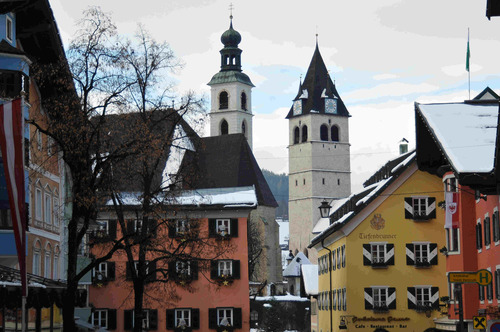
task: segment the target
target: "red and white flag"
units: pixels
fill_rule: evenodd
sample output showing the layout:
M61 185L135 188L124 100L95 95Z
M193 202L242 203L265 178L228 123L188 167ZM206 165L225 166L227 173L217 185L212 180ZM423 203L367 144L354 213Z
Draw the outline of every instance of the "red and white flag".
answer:
M23 135L24 121L20 98L0 105L0 144L4 169L5 174L12 220L19 263L23 296L27 296L26 257L26 224L25 201L25 190L24 153L23 145L24 139Z
M446 192L445 195L446 212L445 217L445 228L459 228L459 194L456 192Z

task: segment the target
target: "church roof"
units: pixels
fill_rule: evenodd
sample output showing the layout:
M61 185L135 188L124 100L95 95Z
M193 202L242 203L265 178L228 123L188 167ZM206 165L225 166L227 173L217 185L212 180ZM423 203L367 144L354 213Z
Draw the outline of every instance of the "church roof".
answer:
M196 165L197 169L193 170L183 167L180 168L190 173L196 173L197 177L191 177L189 185L193 188L199 189L204 188L255 186L259 205L277 207L278 205L267 183L247 141L243 134L231 134L218 136L201 138L200 145L196 152L192 151L186 151L185 162L189 165Z
M301 115L312 113L316 113L325 114L325 98L337 99L337 115L346 116L350 116L346 107L339 95L334 84L329 76L328 71L320 53L317 43L315 50L306 75L304 81L300 86L294 101L301 99L303 99L302 111ZM292 106L286 118L288 119L294 117Z
M220 71L214 75L208 84L209 85L222 84L234 82L238 82L246 84L251 86L254 87L254 86L249 77L244 73L240 71Z

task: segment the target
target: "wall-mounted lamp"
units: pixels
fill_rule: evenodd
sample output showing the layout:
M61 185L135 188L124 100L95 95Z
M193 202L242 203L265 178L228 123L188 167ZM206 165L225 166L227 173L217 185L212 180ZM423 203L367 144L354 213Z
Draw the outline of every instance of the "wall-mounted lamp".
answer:
M329 216L331 207L332 207L325 199L321 204L319 208L321 217L323 218L327 218Z

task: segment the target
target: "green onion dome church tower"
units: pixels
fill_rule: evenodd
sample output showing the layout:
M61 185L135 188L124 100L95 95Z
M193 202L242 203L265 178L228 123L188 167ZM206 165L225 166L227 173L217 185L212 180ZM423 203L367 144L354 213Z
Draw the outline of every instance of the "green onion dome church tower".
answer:
M323 200L330 201L350 196L351 190L350 150L348 120L350 115L335 86L330 77L316 42L316 47L304 81L300 83L298 92L286 118L289 122L289 222L290 238L289 247L293 252L297 251L304 252L314 235L312 231L321 217L318 208ZM316 252L308 252L311 262L315 262Z
M224 47L220 52L221 58L221 62L220 71L214 75L208 84L211 89L210 133L210 136L216 136L237 133L241 133L245 135L251 148L252 148L252 125L251 90L254 86L249 77L241 70L241 55L242 51L238 46L241 41L241 37L240 33L233 29L232 18L232 14L230 17L230 27L221 35L221 41Z

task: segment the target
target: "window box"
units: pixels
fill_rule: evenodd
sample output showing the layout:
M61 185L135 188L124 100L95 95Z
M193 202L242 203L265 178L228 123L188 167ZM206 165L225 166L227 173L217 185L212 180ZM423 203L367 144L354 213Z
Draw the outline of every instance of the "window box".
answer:
M92 270L92 284L97 287L102 287L106 285L109 281L115 280L115 262L101 262L97 267Z
M209 236L218 240L227 240L233 237L238 237L238 219L235 218L231 219L224 218L226 219L209 219Z
M234 280L240 278L240 260L217 260L211 262L211 279L215 280L219 285L223 286L227 286L231 285Z
M172 271L171 278L177 283L184 286L190 283L194 280L198 279L198 261L176 261L169 263L169 271Z
M431 311L433 310L432 303L430 302L417 302L417 304L415 310L418 312L426 312Z
M382 302L380 303L375 303L373 307L373 311L377 313L381 313L388 312L389 310L388 306L384 303L386 302Z
M420 258L422 259L417 258L415 262L415 266L421 268L430 267L431 265L427 258Z
M371 264L373 268L387 268L387 264L383 258L380 258L376 259L372 259L372 264Z

